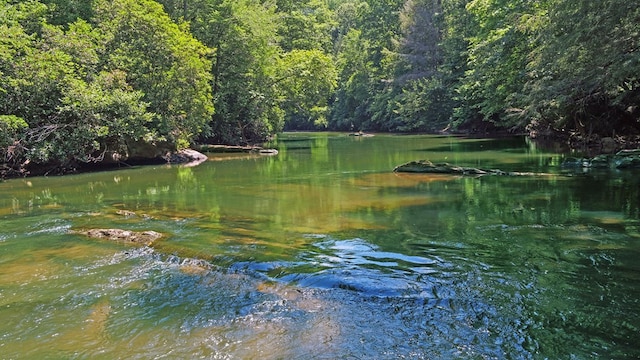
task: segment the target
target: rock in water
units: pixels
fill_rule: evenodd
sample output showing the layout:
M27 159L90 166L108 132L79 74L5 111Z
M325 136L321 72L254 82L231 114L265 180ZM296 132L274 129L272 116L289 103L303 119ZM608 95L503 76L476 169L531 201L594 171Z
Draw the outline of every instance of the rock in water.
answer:
M393 170L394 172L415 173L447 174L456 175L465 175L476 176L489 175L512 176L552 176L555 174L542 173L520 172L514 172L504 171L497 169L484 169L468 167L464 167L453 165L446 163L437 163L435 164L427 160L420 160L418 161L412 161L398 166Z
M183 164L187 166L193 166L198 165L207 160L207 156L195 150L191 149L184 149L179 151L166 154L164 158L168 163L179 164Z
M74 231L75 233L82 234L92 238L105 239L134 245L149 246L162 237L162 234L154 231L145 231L139 232L120 229L91 229L87 230Z
M480 169L456 166L446 163L439 163L435 164L427 160L420 160L418 161L412 161L396 167L393 171L396 172L429 173L442 174L476 175L483 175L488 174L488 171Z

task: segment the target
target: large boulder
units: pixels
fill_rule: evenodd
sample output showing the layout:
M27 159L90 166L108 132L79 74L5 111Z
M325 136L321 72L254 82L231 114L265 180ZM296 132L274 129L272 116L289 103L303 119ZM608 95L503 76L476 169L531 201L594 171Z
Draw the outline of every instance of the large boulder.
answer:
M180 164L184 164L188 166L194 166L199 164L207 160L208 158L207 156L195 150L191 149L184 149L176 152L172 152L165 155L164 159L169 163Z
M127 151L123 154L108 154L105 163L116 162L125 162L128 164L160 164L164 163L197 165L207 160L207 156L197 151L190 149L177 150L167 142L155 142L153 143L141 141L129 141L127 144Z

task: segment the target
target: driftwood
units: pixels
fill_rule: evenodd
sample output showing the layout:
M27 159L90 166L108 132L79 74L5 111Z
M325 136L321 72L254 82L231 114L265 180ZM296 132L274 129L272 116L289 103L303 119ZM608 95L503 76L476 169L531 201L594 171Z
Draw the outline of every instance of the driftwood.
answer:
M278 151L275 149L269 149L257 146L244 146L222 145L216 145L204 144L196 147L196 149L203 152L214 153L251 153L263 155L277 155Z
M371 134L365 133L361 131L358 132L350 133L349 132L349 136L367 137L372 137L375 135Z

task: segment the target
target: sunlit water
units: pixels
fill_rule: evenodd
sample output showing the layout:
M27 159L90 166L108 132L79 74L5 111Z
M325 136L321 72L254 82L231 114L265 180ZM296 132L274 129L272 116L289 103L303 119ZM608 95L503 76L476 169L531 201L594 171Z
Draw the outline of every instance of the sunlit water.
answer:
M283 134L272 145L280 150L278 156L218 155L198 167L157 166L61 177L17 179L0 183L0 359L400 359L539 359L640 358L640 186L638 172L567 172L560 167L564 155L545 152L521 138L489 140L426 136L400 136L350 137L343 134ZM523 177L464 177L392 173L393 166L421 158L460 165L554 174ZM150 248L134 248L72 234L72 229L109 228L158 231L168 235Z

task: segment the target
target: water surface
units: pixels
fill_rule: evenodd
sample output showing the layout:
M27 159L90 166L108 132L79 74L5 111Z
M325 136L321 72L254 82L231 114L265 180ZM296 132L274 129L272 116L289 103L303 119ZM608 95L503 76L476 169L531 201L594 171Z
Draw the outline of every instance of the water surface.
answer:
M0 184L0 359L118 358L295 359L439 359L640 358L640 206L638 172L566 172L560 165L565 155L545 152L524 138L472 139L438 136L398 136L352 137L335 133L295 133L280 135L271 145L279 150L278 156L220 155L197 167L165 166L141 167L61 177L14 179ZM394 166L419 159L514 171L548 173L529 177L466 177L392 173ZM168 236L150 248L129 248L121 244L87 239L71 231L92 228L115 228L160 231Z

